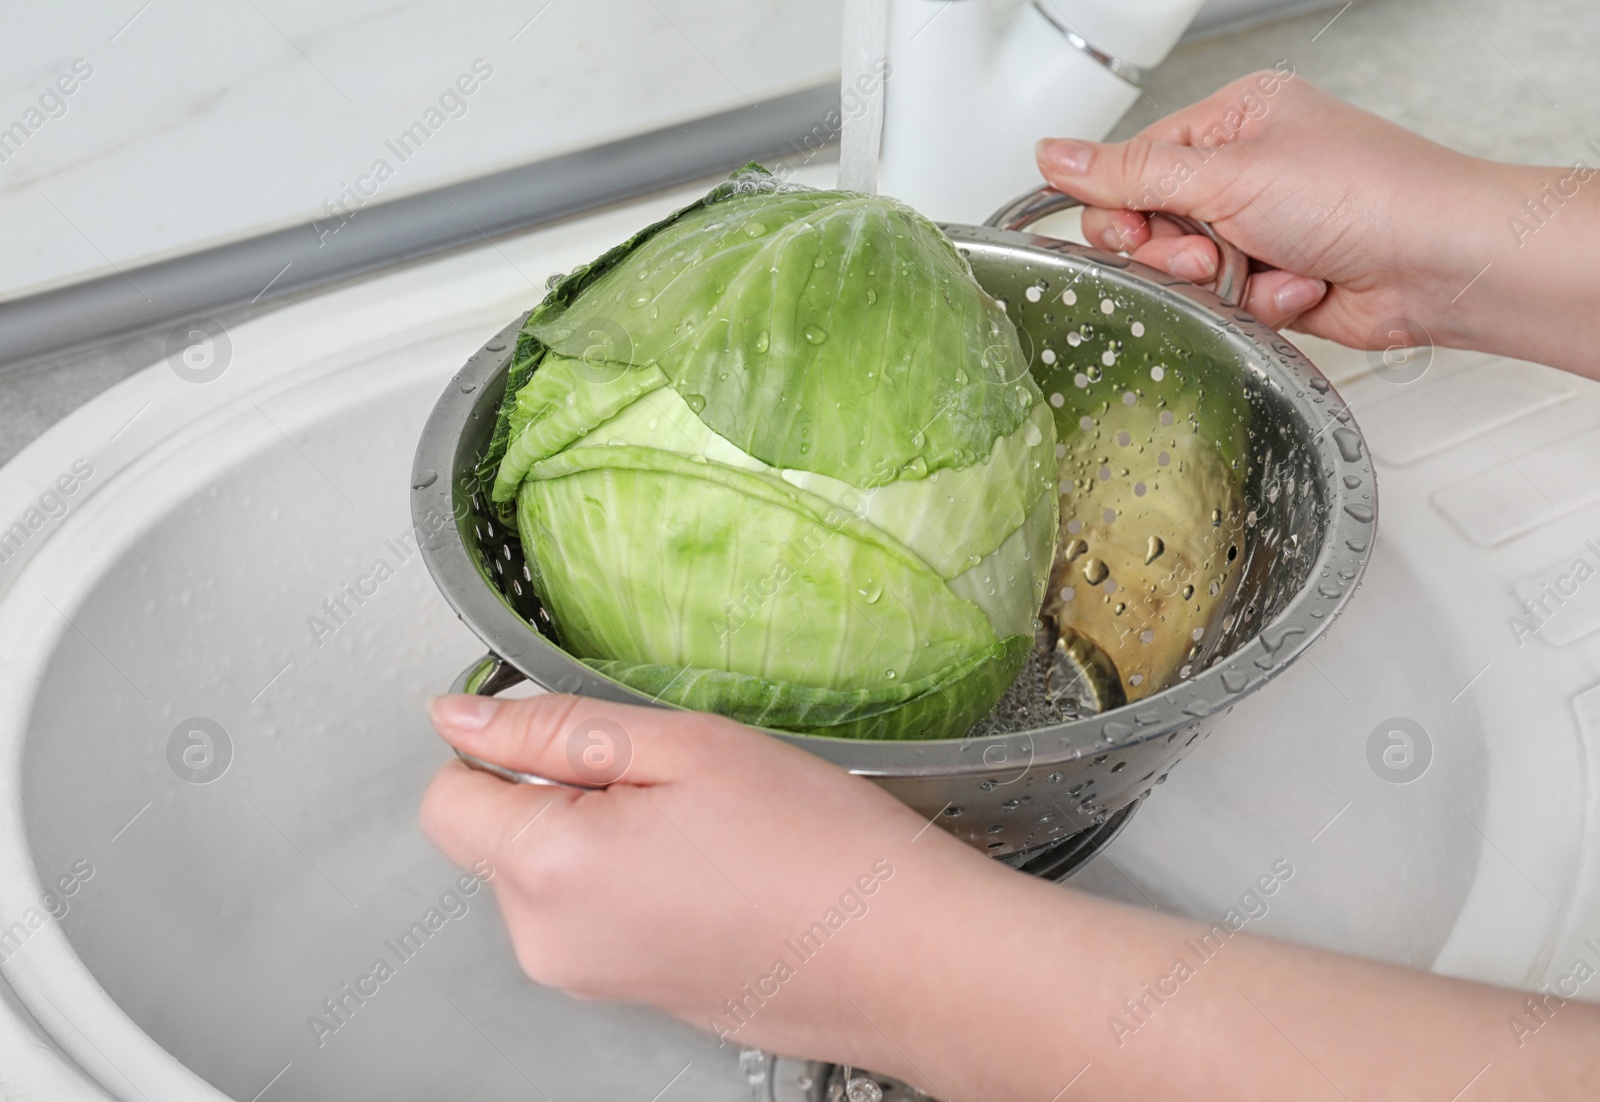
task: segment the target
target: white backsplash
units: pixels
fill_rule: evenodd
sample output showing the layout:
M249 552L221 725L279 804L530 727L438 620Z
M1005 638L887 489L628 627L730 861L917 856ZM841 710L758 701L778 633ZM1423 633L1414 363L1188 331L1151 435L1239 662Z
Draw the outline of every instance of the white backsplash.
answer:
M264 0L222 4L125 1L117 4L13 6L0 47L0 301L313 220L326 232L339 225L340 212L749 104L836 79L843 0L481 0L466 3Z

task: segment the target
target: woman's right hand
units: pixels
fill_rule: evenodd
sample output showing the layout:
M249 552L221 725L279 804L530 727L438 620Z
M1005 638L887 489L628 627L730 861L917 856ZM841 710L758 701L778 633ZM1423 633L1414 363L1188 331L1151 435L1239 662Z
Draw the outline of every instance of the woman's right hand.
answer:
M1164 210L1204 220L1257 261L1246 309L1271 326L1298 329L1360 349L1394 346L1394 320L1407 318L1439 344L1481 348L1486 342L1482 294L1467 302L1461 292L1497 255L1518 244L1507 231L1507 216L1518 212L1530 169L1484 161L1454 152L1328 95L1289 71L1269 70L1236 80L1204 100L1159 121L1128 141L1109 144L1050 138L1039 143L1038 163L1050 184L1088 203L1082 223L1087 240L1189 280L1203 281L1216 274L1217 256L1214 244L1140 212Z

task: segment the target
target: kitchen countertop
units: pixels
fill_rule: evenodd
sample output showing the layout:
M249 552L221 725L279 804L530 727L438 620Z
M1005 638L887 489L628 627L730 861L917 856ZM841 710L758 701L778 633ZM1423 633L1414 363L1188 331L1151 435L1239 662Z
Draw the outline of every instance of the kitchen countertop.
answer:
M1147 78L1146 96L1116 129L1115 136L1128 136L1163 114L1199 99L1233 77L1288 59L1300 75L1349 100L1445 144L1480 156L1524 162L1569 163L1587 153L1584 140L1600 140L1600 70L1579 43L1600 39L1600 8L1585 0L1531 0L1513 5L1483 0L1372 0L1351 5L1334 15L1324 11L1184 46ZM169 325L56 355L0 366L0 464L84 401L163 356ZM263 306L220 312L215 319L227 327L306 296L298 295Z

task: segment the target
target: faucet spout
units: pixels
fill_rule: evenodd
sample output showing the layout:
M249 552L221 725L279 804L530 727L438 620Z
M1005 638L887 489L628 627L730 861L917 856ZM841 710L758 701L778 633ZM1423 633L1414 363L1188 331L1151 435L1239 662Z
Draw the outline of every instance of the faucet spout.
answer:
M989 212L1040 181L1032 152L1037 139L1047 136L1103 137L1137 98L1139 69L1160 60L1190 21L1202 0L900 0L891 0L880 189L940 221L980 223ZM1095 39L1117 43L1116 54Z

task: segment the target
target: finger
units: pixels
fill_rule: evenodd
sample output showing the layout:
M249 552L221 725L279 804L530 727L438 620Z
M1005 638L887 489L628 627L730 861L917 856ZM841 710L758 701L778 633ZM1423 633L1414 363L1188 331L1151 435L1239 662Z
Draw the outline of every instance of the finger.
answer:
M1175 222L1170 218L1158 215L1149 217L1150 233L1151 238L1176 237L1190 235L1192 231Z
M544 694L510 701L484 696L458 695L435 698L428 707L437 730L457 749L507 768L578 786L600 787L619 782L646 785L667 782L704 766L717 745L724 745L737 725L713 716L615 704L563 694Z
M1244 307L1246 311L1264 323L1274 328L1285 328L1303 313L1313 308L1325 298L1329 287L1325 281L1275 269L1270 269L1252 275Z
M1132 259L1194 283L1204 283L1215 278L1218 270L1218 251L1214 243L1203 235L1177 235L1156 237L1132 253Z
M1168 210L1205 219L1213 218L1209 205L1236 179L1239 161L1229 146L1211 153L1200 169L1196 167L1194 150L1179 145L1136 138L1121 143L1100 143L1068 139L1044 139L1035 150L1040 170L1052 186L1095 207L1140 210Z
M1143 214L1130 210L1086 207L1083 212L1081 228L1085 240L1094 246L1115 252L1131 251L1144 244L1151 237L1151 226Z
M505 864L511 847L530 836L542 819L558 817L562 809L583 795L573 790L511 783L467 766L463 761L452 761L438 772L424 796L420 816L423 833L448 859L464 867L473 867L486 858L493 865Z

